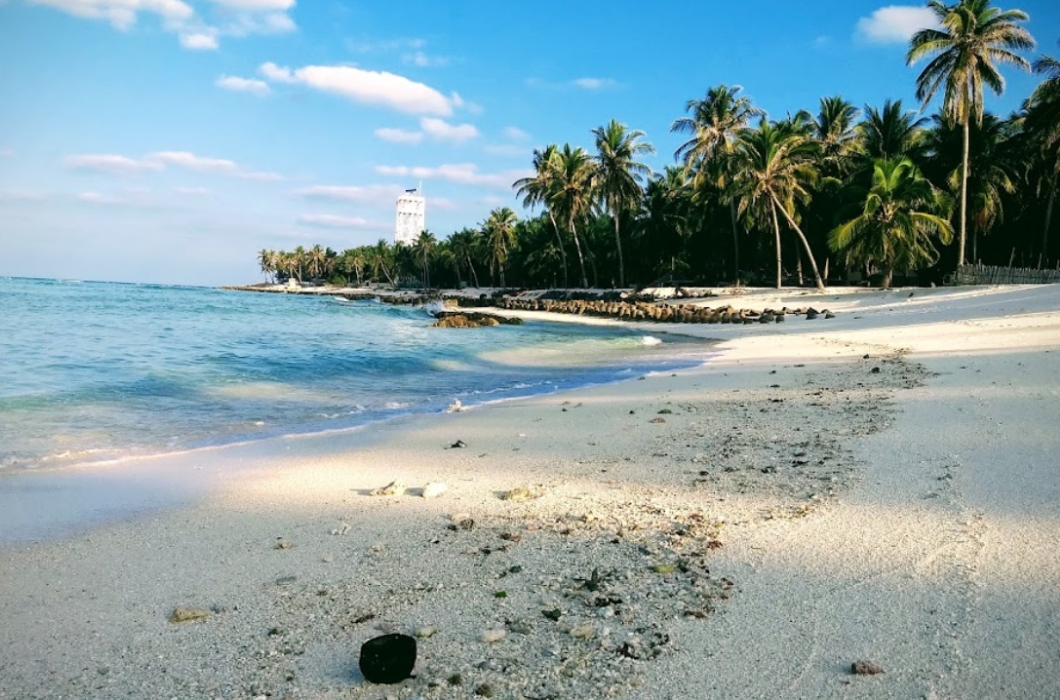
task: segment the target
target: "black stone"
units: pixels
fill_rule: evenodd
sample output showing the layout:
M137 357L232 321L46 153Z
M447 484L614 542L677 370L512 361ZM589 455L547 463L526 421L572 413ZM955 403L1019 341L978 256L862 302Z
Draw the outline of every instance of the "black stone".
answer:
M416 638L401 634L389 634L368 640L361 646L359 665L362 674L369 682L381 684L395 684L409 678L416 662L417 648Z

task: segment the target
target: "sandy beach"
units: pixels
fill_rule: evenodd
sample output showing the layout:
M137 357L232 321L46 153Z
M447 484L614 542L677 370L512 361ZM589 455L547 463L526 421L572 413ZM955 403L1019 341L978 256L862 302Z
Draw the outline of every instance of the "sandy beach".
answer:
M209 488L187 493L140 517L58 538L0 547L0 698L933 698L1060 698L1060 285L783 294L765 290L700 303L754 308L811 305L836 311L836 318L765 325L642 325L646 333L683 333L716 340L716 355L702 368L406 421L365 436L331 435L270 441L156 466L176 491L190 459L209 478ZM389 631L419 636L416 676L392 687L366 683L356 665L361 643ZM61 475L20 477L20 488L61 489ZM78 474L84 484L118 484L120 474ZM872 661L883 673L854 675L855 661ZM404 492L372 495L395 480ZM178 607L197 619L170 621Z

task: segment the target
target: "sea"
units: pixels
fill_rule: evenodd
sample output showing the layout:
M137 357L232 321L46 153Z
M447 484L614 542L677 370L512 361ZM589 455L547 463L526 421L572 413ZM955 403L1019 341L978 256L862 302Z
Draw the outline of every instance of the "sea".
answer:
M704 363L711 348L700 341L621 328L541 322L476 329L438 329L427 309L319 296L237 292L202 287L0 277L0 475L118 464L151 456L332 431L371 431L374 425L415 415L442 412L457 401L466 407L630 379L652 372L670 372Z

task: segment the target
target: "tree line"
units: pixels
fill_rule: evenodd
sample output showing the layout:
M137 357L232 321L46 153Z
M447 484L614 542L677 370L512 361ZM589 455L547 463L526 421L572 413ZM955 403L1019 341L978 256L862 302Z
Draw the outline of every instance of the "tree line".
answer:
M736 86L717 85L689 102L670 130L688 137L675 153L675 164L655 174L640 160L654 150L644 134L614 120L592 131L595 151L557 143L533 151L533 175L513 183L513 189L531 215L521 220L508 206L494 209L481 224L440 239L425 230L411 246L380 242L339 252L319 247L259 252L260 269L280 282L289 279L418 286L585 287L643 286L654 283L713 284L813 284L822 289L828 280L871 279L887 287L898 272L936 281L965 261L1047 266L1058 257L1053 213L1060 167L1060 61L1044 54L1032 61L1023 55L1035 46L1022 11L997 9L990 0L962 0L952 5L931 1L940 28L920 30L912 37L906 58L909 65L924 63L915 85L922 109L941 96L940 110L928 117L896 100L860 108L839 96L822 98L816 108L772 119ZM1016 113L1003 118L984 109L984 87L1000 95L1004 88L1001 65L1035 72L1042 80Z

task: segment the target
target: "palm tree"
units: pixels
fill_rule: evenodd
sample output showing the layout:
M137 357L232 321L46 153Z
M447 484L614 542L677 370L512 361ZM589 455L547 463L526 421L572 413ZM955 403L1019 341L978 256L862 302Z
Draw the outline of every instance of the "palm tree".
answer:
M492 211L483 225L483 231L485 235L491 258L491 271L495 264L499 271L501 288L506 287L505 274L505 267L509 253L516 243L516 235L515 226L517 218L514 212L508 207L502 207Z
M738 169L733 189L739 199L739 212L760 222L771 221L775 232L777 289L782 288L782 263L780 230L777 212L781 212L789 225L798 235L810 260L818 290L824 288L812 251L805 236L796 222L795 202L809 200L807 187L816 180L817 175L811 161L816 149L815 142L792 129L772 124L763 117L757 129L745 129L740 132L735 154Z
M884 272L882 287L889 288L895 268L914 269L923 264L935 264L939 255L931 240L935 236L947 245L952 239L952 228L945 214L948 199L934 188L909 158L877 159L874 166L871 186L864 193L861 214L832 230L828 242L832 250L845 253L849 263L878 265Z
M991 228L1004 219L1003 196L1015 193L1016 164L1014 160L1012 131L1014 126L987 112L981 122L970 129L971 156L969 160L969 177L967 183L969 206L969 218L972 230L972 261L978 260L978 237L989 233ZM927 148L932 157L931 164L937 166L940 172L936 182L943 182L955 196L961 190L962 128L942 114L933 116L934 127L927 132Z
M315 279L318 279L323 271L326 258L326 253L324 249L320 244L315 244L308 252L306 257L311 276Z
M517 180L513 185L517 195L523 198L523 206L531 209L538 204L544 205L553 227L557 241L557 247L563 270L563 280L564 288L569 288L568 271L565 247L553 210L548 205L550 194L554 186L557 161L558 147L554 144L550 144L543 150L535 150L533 156L534 176Z
M393 249L386 239L380 239L375 246L368 248L368 264L372 271L373 276L377 279L385 278L392 286L397 286L393 275L394 253Z
M686 110L691 116L676 119L671 127L671 132L691 133L691 138L679 147L675 153L675 158L682 160L687 170L699 177L708 176L720 191L725 191L733 175L731 154L738 131L748 126L752 118L763 116L765 111L753 106L749 97L739 95L743 88L739 86L730 87L723 84L709 89L703 99L687 101ZM735 200L730 198L729 203L734 245L734 268L735 282L739 284L739 243ZM697 191L702 182L695 182ZM712 162L715 167L703 167Z
M1028 15L1020 10L1000 10L992 6L992 0L962 0L951 6L938 0L929 0L928 7L935 15L942 29L922 29L912 37L906 61L910 66L923 58L933 56L917 79L917 97L926 106L943 87L944 91L943 112L964 129L964 144L961 174L961 193L958 265L964 265L967 221L967 185L969 174L970 122L981 123L983 112L983 84L1000 96L1004 88L1004 81L995 64L1006 64L1029 70L1031 64L1015 51L1032 49L1035 42L1028 32L1016 23L1028 21Z
M1038 190L1046 190L1047 201L1044 218L1041 247L1043 257L1048 255L1048 242L1058 182L1060 178L1060 60L1044 54L1033 63L1033 71L1045 77L1024 105L1024 130L1034 151L1034 160L1040 166L1034 169L1039 173L1037 178Z
M624 125L613 119L606 125L593 130L597 152L595 158L598 193L613 221L619 272L619 287L625 287L625 270L620 233L620 221L622 214L637 204L643 194L640 183L651 174L650 168L634 159L641 154L653 154L655 150L651 144L638 141L646 135L640 130L630 130Z
M479 242L478 244L479 232L466 228L458 232L453 233L450 237L450 246L456 258L462 266L465 262L469 272L469 281L476 288L480 286L474 264L474 258L478 255Z
M861 140L861 152L865 160L866 169L871 172L877 159L893 159L908 157L915 162L923 158L923 126L927 120L910 111L904 111L901 100L885 100L882 110L868 105L864 108L865 118L857 125Z
M262 249L258 255L259 266L262 273L266 276L266 280L268 280L270 274L275 272L276 264L275 258L276 252L265 249Z
M425 289L430 289L430 276L429 265L431 253L437 242L435 236L427 230L422 230L413 245L413 251L416 258L420 261L422 270L422 280Z
M674 270L687 236L692 192L684 168L666 167L663 173L656 175L647 185L643 200L643 209L640 227L643 236L647 239L642 246L645 256L653 262L652 273L657 276L665 272Z
M821 98L819 112L813 123L814 135L820 145L818 158L823 170L832 177L844 174L848 171L850 158L860 149L859 135L855 123L859 110L851 103L838 96Z
M573 148L567 143L556 155L554 176L548 197L548 207L556 212L558 217L565 221L569 232L574 241L579 263L583 289L588 287L584 258L576 226L585 220L593 209L595 185L594 181L595 171L589 154L581 147Z

